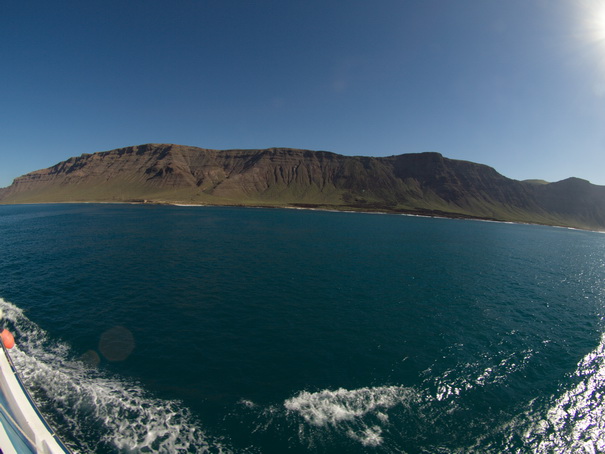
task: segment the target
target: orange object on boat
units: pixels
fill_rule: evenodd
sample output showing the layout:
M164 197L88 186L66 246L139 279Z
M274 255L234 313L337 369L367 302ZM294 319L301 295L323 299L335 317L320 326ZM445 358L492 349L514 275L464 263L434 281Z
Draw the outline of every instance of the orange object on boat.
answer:
M13 348L15 344L14 337L10 331L6 329L5 329L0 333L0 337L5 347L5 348L9 349Z

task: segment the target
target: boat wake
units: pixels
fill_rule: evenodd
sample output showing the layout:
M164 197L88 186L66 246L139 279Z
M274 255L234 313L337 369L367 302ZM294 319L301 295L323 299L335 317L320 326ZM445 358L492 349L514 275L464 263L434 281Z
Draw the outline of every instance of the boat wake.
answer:
M554 394L535 395L503 411L491 412L489 399L521 381L541 355L539 348L513 351L503 347L482 355L473 355L473 361L455 361L459 356L455 348L422 374L421 381L411 386L388 385L348 389L340 388L299 391L274 404L260 405L245 398L221 422L239 432L240 444L255 453L254 440L270 440L285 448L299 451L398 452L519 453L588 453L605 452L605 411L601 408L605 395L605 334L596 348L579 361L568 377L561 377L561 389ZM113 453L117 452L182 453L231 452L236 441L234 433L228 430L229 440L212 436L202 424L181 402L157 398L132 381L104 372L76 359L72 349L63 342L54 340L42 329L26 317L21 309L1 299L0 304L7 326L15 335L17 346L10 351L13 361L43 413L67 444L76 452Z
M133 453L143 452L154 453L180 453L231 452L224 440L211 437L205 432L201 425L180 402L155 398L139 386L124 379L111 376L75 359L68 345L59 341L53 341L47 333L26 317L21 309L0 298L0 307L4 313L4 322L15 335L18 344L11 350L11 356L26 386L33 395L41 410L69 447L76 452L112 453L116 452Z
M264 408L248 400L240 402L250 411L257 411L260 423L256 430L265 431L272 426L283 425L284 419L297 426L296 431L300 443L308 449L338 445L345 438L358 446L348 450L362 452L369 448L376 448L378 452L427 452L490 453L509 452L516 453L535 452L588 453L605 452L605 411L601 408L605 395L605 334L598 347L579 362L575 371L576 385L548 398L524 403L513 418L505 413L485 414L482 418L464 419L470 410L463 401L467 401L469 392L477 402L505 383L509 375L523 373L536 352L528 350L512 354L503 352L480 361L459 365L453 369L427 371L426 379L419 385L411 387L399 386L384 386L299 392L279 406Z
M284 406L288 413L300 415L305 422L315 427L345 430L348 437L359 442L364 446L379 446L383 442L381 425L388 422L389 417L386 411L395 406L404 406L409 407L412 403L418 401L420 396L412 389L400 386L383 386L385 387L363 388L352 390L340 389L333 391L327 390L311 393L304 391L285 401Z

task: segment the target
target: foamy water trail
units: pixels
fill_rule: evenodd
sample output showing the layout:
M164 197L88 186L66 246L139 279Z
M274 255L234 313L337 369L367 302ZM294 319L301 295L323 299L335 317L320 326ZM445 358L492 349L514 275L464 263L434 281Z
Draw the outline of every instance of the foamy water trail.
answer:
M414 399L415 393L409 388L394 386L384 387L364 388L349 390L341 388L335 391L325 390L313 393L303 391L296 396L285 401L284 405L287 410L297 412L308 422L316 426L336 425L344 421L351 421L362 417L370 413L377 414L381 411Z
M0 307L4 313L4 321L15 334L17 345L11 352L11 356L26 385L33 393L40 406L59 433L70 434L70 439L64 440L77 452L93 452L97 451L135 453L141 452L156 453L181 453L230 452L224 441L208 436L200 424L180 402L155 398L135 384L123 379L111 376L72 359L69 346L63 343L52 341L46 333L24 315L22 310L0 298Z
M26 384L52 423L76 452L122 452L179 453L230 452L229 443L208 433L201 424L180 402L158 399L133 382L100 371L74 359L74 354L67 344L51 339L47 333L26 317L21 309L1 299L0 306L8 326L16 335L17 344L11 355ZM472 363L437 364L427 372L425 380L412 387L396 385L298 392L278 405L264 408L248 400L242 400L243 412L237 411L234 417L240 421L248 415L267 424L257 425L258 432L276 433L285 428L297 430L297 441L310 450L326 448L333 444L341 446L343 438L363 451L388 452L403 452L402 443L419 434L428 448L432 448L430 434L444 435L449 422L455 421L459 406L469 393L504 384L510 375L522 372L536 354L531 348L513 353L502 351L482 356ZM514 419L487 423L485 435L473 440L461 437L459 442L446 445L448 452L585 453L605 452L605 413L602 408L605 396L605 335L598 346L578 363L572 378L575 384L550 399L525 403Z
M427 378L422 384L413 387L399 386L382 386L351 389L322 390L315 392L302 391L283 402L287 414L300 418L298 434L302 442L312 446L318 440L330 442L331 434L344 435L366 447L380 447L380 452L401 452L401 446L390 437L425 437L430 444L431 434L442 433L440 426L447 427L458 410L457 401L467 399L464 395L492 385L499 386L510 375L525 368L535 352L529 349L515 354L502 352L487 356L474 363L460 363L453 369L446 369L435 376L435 370L427 370ZM455 452L470 452L464 446ZM484 447L471 452L481 452ZM457 450L454 446L447 448Z
M418 400L418 395L413 389L400 386L384 386L382 387L368 387L351 390L341 388L336 390L324 390L313 393L304 391L285 401L284 406L288 412L297 414L303 418L305 422L317 427L335 429L346 432L347 436L359 442L364 446L379 446L383 443L382 430L382 425L388 422L388 415L386 411L395 406L408 406Z

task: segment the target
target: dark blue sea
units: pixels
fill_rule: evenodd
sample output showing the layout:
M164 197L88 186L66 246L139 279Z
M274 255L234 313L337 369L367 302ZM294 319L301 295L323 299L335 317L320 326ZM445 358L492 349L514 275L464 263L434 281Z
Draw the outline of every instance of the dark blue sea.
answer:
M14 332L17 345L11 355L43 413L67 444L79 453L555 453L605 452L605 234L552 227L387 215L270 209L170 206L84 204L0 206L0 303L6 327Z

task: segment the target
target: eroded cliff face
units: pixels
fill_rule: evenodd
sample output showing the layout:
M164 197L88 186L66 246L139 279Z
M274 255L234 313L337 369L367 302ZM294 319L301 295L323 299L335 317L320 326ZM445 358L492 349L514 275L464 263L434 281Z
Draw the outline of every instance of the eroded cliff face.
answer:
M257 150L214 150L168 144L146 144L71 158L50 168L36 171L17 178L11 186L0 190L0 203L53 202L115 202L138 201L279 206L294 205L342 209L375 210L565 225L587 228L605 228L605 188L576 179L551 184L537 185L509 179L487 166L469 162L448 159L437 153L408 154L388 157L349 157L328 152L281 148Z
M143 145L118 149L110 151L91 154L84 154L78 157L72 157L49 168L32 172L17 178L9 188L14 194L56 185L70 185L97 184L114 180L125 180L134 183L143 183L152 181L150 175L156 167L160 172L162 168L170 167L173 146L168 145ZM167 174L163 184L169 185L176 184L179 177L173 178Z

